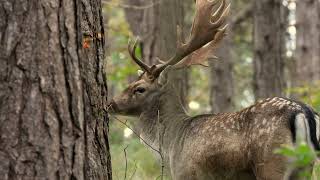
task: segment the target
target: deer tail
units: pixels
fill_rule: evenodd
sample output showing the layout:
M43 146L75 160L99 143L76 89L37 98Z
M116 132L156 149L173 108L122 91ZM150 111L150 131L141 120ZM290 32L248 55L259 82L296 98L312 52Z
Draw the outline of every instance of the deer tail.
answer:
M303 141L307 143L309 146L318 151L320 150L320 143L319 145L320 139L320 119L318 114L316 113L310 108L305 105L302 106L303 110L295 115L294 120L294 126L293 130L294 140L295 142L299 142Z
M319 140L320 136L320 120L319 115L310 108L304 104L300 104L301 108L302 106L302 111L297 112L296 114L292 116L290 123L291 129L291 131L293 135L293 142L296 143L307 142L308 146L318 151L320 150ZM309 165L311 166L303 167L290 167L286 173L286 177L284 179L288 180L295 179L301 179L300 172L309 172L311 175L313 170L313 163ZM319 159L319 155L316 160L317 162Z

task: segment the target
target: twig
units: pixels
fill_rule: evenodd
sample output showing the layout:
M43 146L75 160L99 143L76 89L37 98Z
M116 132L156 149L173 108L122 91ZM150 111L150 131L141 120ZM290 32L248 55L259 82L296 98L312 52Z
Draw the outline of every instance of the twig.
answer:
M119 180L119 177L116 171L115 171L113 172L112 172L115 176L117 180Z
M127 158L126 149L128 148L128 144L124 149L123 152L124 150L125 160L125 171L124 180L126 180L127 174Z
M160 151L156 149L150 145L142 138L128 125L127 124L116 117L112 115L109 114L110 116L118 121L122 124L126 126L128 128L138 137L149 147L153 150L160 154L162 153L158 152Z
M132 179L134 176L136 172L137 168L136 162L135 165L134 171L131 176L130 179L131 180L132 180Z
M128 128L142 141L149 147L160 155L161 161L161 180L163 180L163 176L164 164L164 159L162 154L161 151L156 149L148 143L136 132L126 123L127 121L124 122L120 120L120 119L115 116L111 114L109 114L110 116L111 117L118 121L119 122L124 125ZM107 113L111 106L108 106L105 110L105 107L103 110ZM158 112L158 120L159 118L159 110Z
M161 146L163 142L163 138L160 138L161 137L162 129L161 123L160 120L160 112L158 109L157 114L157 118L159 125L159 126L161 129L161 131L159 131L159 151L161 152L162 146ZM161 167L161 180L163 180L163 176L164 168L163 160L162 158Z
M168 176L166 175L161 175L157 177L156 180L158 180L160 178L164 179L163 178L164 176Z

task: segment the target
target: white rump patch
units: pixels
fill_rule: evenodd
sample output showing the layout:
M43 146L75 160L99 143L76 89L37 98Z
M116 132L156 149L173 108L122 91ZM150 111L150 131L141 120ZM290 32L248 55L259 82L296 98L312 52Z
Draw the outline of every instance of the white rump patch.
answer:
M319 116L315 115L316 127L316 132L318 143L320 140L320 120Z
M301 141L303 142L307 141L308 144L313 147L312 142L311 144L310 134L309 125L308 121L305 116L304 114L300 113L297 115L296 116L295 124L296 134L296 141L300 143Z

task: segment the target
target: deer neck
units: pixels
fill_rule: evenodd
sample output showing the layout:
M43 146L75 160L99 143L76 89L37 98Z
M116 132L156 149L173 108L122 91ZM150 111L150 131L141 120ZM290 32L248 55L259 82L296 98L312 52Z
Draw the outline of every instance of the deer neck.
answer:
M145 111L141 114L139 124L138 122L138 127L141 139L142 142L148 146L152 146L152 150L157 155L160 151L165 161L168 160L168 156L170 143L173 143L173 139L177 139L177 129L179 130L183 123L183 121L189 117L186 112L181 103L180 99L178 95L172 91L168 91L162 95L157 102L153 103L153 105L145 109ZM159 151L159 152L153 150L153 148Z

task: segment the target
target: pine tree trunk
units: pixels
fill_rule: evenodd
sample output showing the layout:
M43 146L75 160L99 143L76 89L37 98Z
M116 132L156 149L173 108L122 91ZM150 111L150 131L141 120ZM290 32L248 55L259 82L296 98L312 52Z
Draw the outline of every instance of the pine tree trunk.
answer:
M144 9L133 9L129 8L125 9L126 13L126 17L134 34L135 35L140 37L142 42L141 41L142 56L144 61L151 65L154 64L158 64L158 57L162 60L166 60L173 55L176 49L176 44L177 36L176 38L177 24L184 28L184 4L186 1L180 0L164 0L160 1L156 0L127 0L126 3L132 5L140 7L147 7ZM177 86L179 89L180 94L182 103L186 106L186 98L188 95L188 71L184 70L176 74L175 78L175 82L177 82ZM187 1L190 3L193 3L189 0Z
M282 96L285 84L284 77L284 58L283 54L284 50L283 31L284 30L281 17L281 13L282 7L281 0L256 0L254 6L254 90L255 98L257 99L275 96Z
M234 48L236 34L234 31L241 28L242 23L249 20L252 15L252 3L247 4L243 7L243 2L231 2L231 12L232 16L228 18L227 23L228 23L227 36L223 40L217 49L214 49L212 53L218 57L218 61L209 61L213 63L211 63L210 92L210 100L211 110L213 113L228 112L233 111L235 107L234 101L235 91L234 91L236 84L234 81L233 73L233 67L236 62L240 59L240 55L236 54L235 47ZM238 34L237 36L243 36Z
M296 17L297 19L297 47L295 55L296 65L296 78L293 83L298 86L304 85L308 83L313 83L320 80L320 1L316 0L310 0L306 1L297 1Z
M210 96L210 102L211 108L213 113L225 112L229 112L233 110L234 106L233 101L232 101L234 93L233 88L234 90L233 78L232 43L233 35L231 31L232 26L229 26L228 35L219 46L219 48L212 53L220 59L217 61L212 61L211 70L211 76L210 81L211 79Z
M111 179L111 170L108 139L108 119L107 114L104 110L107 99L107 86L105 77L104 54L104 38L96 37L87 49L82 48L82 34L103 34L103 24L101 10L101 2L97 0L43 1L5 1L0 2L0 125L0 179Z

